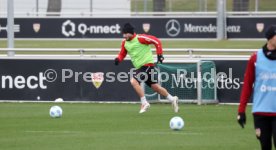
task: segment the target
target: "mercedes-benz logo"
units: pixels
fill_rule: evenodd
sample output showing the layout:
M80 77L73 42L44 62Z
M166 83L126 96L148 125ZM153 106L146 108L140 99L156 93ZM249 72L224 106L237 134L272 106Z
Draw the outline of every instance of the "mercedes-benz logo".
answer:
M181 29L180 24L177 20L173 19L169 20L166 24L166 31L169 36L173 37L177 36L180 32Z

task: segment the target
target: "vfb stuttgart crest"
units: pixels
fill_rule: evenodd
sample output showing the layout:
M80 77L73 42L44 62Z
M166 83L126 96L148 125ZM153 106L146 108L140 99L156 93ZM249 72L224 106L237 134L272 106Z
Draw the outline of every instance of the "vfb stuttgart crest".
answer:
M91 73L91 77L93 85L98 89L102 84L104 80L104 73L102 72L94 72L96 73Z
M36 33L39 32L41 26L40 23L34 23L33 25L33 29Z
M262 32L264 28L264 23L257 23L256 26L256 28L258 32Z
M149 32L150 28L150 24L148 23L143 23L143 28L144 32L147 32L145 33Z

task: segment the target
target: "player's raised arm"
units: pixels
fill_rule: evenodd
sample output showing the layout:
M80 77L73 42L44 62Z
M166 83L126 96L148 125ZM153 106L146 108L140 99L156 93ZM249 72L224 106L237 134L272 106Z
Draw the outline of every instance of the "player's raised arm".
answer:
M144 34L140 34L139 36L138 34L138 39L141 44L153 44L156 48L156 53L158 57L157 56L158 60L158 63L162 63L164 59L163 54L162 44L160 40L156 37L151 35Z
M115 59L115 65L117 65L122 61L123 61L127 54L127 52L124 46L125 44L125 40L123 40L121 46L121 50L118 55Z

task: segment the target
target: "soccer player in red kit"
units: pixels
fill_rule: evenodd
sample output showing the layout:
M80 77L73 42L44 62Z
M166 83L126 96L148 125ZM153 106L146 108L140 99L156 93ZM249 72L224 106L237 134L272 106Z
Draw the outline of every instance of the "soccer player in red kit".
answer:
M122 29L123 37L125 38L122 42L121 47L121 51L115 59L115 65L118 65L125 58L127 54L130 56L132 64L135 68L135 74L131 80L131 84L140 98L141 102L141 108L139 113L145 113L150 106L150 105L146 99L143 89L139 83L144 82L156 92L167 98L171 102L175 112L178 112L179 107L178 106L178 97L170 95L167 90L159 85L157 81L157 76L156 78L157 73L154 67L154 63L153 56L151 49L150 44L152 44L156 47L156 51L158 58L158 63L162 63L164 59L163 55L162 46L160 40L155 37L155 36L143 34L137 34L134 32L134 28L130 23L126 23Z
M276 149L276 25L272 25L267 29L265 34L267 41L263 48L253 54L248 61L247 68L245 73L244 82L240 99L240 103L238 111L238 122L243 129L246 122L246 116L245 112L246 110L246 106L252 94L253 94L253 106L252 110L254 121L254 125L257 139L259 139L261 146L262 150L272 150L272 138L274 142L274 146Z

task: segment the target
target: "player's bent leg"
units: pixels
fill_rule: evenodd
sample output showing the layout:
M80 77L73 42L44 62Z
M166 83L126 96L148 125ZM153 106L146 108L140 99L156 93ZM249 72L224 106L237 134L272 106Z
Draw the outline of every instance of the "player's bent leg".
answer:
M131 84L140 98L141 101L141 105L139 113L143 113L147 111L150 107L150 104L148 103L144 94L144 92L139 82L134 78L132 78L130 82L131 82Z
M134 78L133 77L130 81L132 86L135 90L139 97L144 97L144 92L139 82Z
M165 97L170 101L171 101L174 111L175 112L177 113L179 110L178 101L178 97L176 96L171 96L166 89L162 87L157 83L153 84L152 83L151 87L154 91L160 94Z
M157 83L153 84L152 83L151 87L154 91L165 97L167 97L169 93L168 93L166 89L162 87Z

